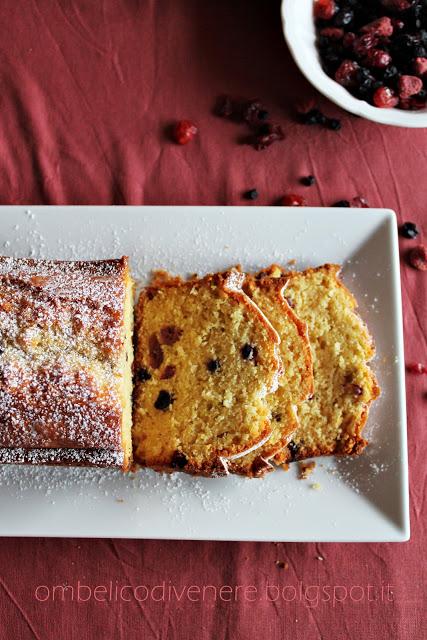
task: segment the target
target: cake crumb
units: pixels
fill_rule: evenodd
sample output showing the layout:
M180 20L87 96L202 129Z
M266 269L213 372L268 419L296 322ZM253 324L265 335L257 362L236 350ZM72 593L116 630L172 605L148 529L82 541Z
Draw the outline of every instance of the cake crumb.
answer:
M299 479L302 480L308 479L313 472L316 466L316 462L314 461L307 462L301 461L303 462L299 462Z
M316 490L320 490L321 488L321 487L320 483L313 483L311 486L312 489Z

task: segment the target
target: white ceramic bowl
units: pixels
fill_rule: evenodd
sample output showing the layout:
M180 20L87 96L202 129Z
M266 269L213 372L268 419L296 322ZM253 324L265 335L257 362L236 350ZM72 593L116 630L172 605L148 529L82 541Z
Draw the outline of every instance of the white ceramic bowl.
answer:
M354 97L344 88L327 75L322 69L315 41L316 37L313 16L313 0L282 0L282 19L285 38L295 61L302 72L317 90L341 107L354 114L379 123L397 126L418 128L427 127L427 109L416 111L407 111L394 108L388 109L380 109Z

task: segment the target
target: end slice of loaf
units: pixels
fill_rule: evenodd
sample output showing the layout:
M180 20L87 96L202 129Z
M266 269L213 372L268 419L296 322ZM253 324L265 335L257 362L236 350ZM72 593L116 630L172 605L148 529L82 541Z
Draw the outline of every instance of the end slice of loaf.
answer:
M348 455L361 453L367 443L361 433L367 420L370 405L378 397L380 390L375 376L368 364L375 354L374 344L366 326L356 312L357 304L355 299L339 278L340 266L331 264L326 265L301 272L285 272L279 267L272 267L259 275L260 280L267 276L284 277L288 280L286 295L295 312L307 323L314 363L314 393L311 399L303 403L298 410L300 425L288 446L276 456L275 461L281 463L322 455L343 454Z
M276 390L282 369L278 351L279 337L266 318L242 290L243 274L233 271L186 282L172 279L159 280L142 292L137 306L133 443L136 463L160 470L180 470L195 474L209 475L226 472L227 460L259 445L271 435L268 394Z
M268 442L256 450L230 463L230 472L251 477L259 477L275 468L268 462L288 444L298 427L297 407L313 393L313 371L312 358L306 323L297 316L286 299L287 278L265 278L257 279L252 276L246 276L244 287L245 291L269 319L280 336L280 352L284 372L279 381L279 386L276 392L268 397L272 424L272 434Z

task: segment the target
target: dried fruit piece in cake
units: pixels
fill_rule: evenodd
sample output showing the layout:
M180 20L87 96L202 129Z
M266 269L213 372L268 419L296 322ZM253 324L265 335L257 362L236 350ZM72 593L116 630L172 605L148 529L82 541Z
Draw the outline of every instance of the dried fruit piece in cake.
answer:
M226 472L226 459L247 451L265 440L271 433L268 394L276 389L282 368L278 353L279 337L268 321L242 290L243 274L233 271L186 282L159 276L153 285L142 292L137 306L133 442L136 463L162 470L181 470L191 473L208 475Z
M132 454L131 431L133 289L127 259L87 262L64 262L0 257L0 463L14 463L90 465L130 467Z
M280 336L280 352L284 372L279 381L279 386L276 392L268 397L272 421L272 434L267 443L258 449L230 463L230 471L246 476L259 477L273 468L269 461L288 444L299 425L296 408L313 393L313 374L311 350L309 342L306 323L298 318L286 299L286 278L275 279L268 277L257 279L247 275L244 286L245 291L268 318Z
M360 453L367 444L361 434L367 419L369 407L380 391L374 374L368 364L375 352L372 339L365 325L356 312L357 302L339 278L340 266L327 264L321 267L300 272L285 273L278 266L268 270L269 274L288 278L286 294L296 313L307 323L314 364L314 393L312 398L301 405L298 412L300 425L291 442L275 459L279 463L321 455Z

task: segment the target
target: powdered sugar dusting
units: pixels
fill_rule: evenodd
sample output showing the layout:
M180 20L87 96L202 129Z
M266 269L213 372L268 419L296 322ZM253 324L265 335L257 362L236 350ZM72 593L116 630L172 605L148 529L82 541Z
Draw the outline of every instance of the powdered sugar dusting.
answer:
M121 421L122 413L118 385L121 375L121 353L123 342L123 312L125 292L124 275L126 264L124 259L94 262L61 262L0 257L0 420L2 424L0 447L32 448L33 452L25 461L30 463L61 462L60 450L65 447L74 449L74 453L62 457L68 464L74 461L89 464L92 455L84 449L96 448L110 450L104 456L114 461L121 459ZM12 455L9 448L0 459L6 463ZM44 451L39 448L56 447L56 453ZM16 461L23 456L16 450Z

